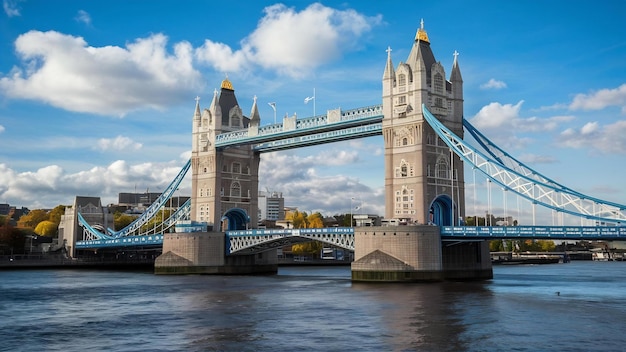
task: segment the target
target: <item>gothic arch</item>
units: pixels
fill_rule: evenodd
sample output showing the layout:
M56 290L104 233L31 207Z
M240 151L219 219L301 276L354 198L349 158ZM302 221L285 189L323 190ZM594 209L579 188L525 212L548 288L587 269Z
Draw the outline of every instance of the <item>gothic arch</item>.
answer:
M456 206L448 195L440 195L434 199L430 206L429 211L429 223L440 226L452 226Z
M222 231L241 230L247 230L247 225L250 221L250 218L244 209L238 208L233 208L228 210L221 219L222 227Z

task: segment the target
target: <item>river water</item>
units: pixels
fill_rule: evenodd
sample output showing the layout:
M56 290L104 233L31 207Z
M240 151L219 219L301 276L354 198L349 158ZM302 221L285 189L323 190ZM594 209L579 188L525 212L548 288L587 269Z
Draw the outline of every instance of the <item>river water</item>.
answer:
M494 266L494 280L483 282L450 282L419 284L364 284L350 282L350 267L281 267L276 276L158 276L144 272L61 270L0 271L0 351L622 351L626 350L626 262L573 262L565 264Z

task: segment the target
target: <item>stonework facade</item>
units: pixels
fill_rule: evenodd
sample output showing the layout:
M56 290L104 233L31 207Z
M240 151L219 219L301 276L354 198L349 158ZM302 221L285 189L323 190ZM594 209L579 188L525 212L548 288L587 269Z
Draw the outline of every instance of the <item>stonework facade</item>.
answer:
M255 99L250 118L244 116L235 96L231 83L227 79L222 82L220 95L215 91L210 107L201 113L198 100L193 118L192 141L192 191L191 220L208 223L214 231L257 228L258 190L258 170L261 156L248 145L219 150L215 149L215 137L219 134L258 126L260 119ZM233 209L238 210L232 218L228 212Z
M435 223L439 225L449 225L455 223L459 217L464 217L464 187L463 166L458 156L454 155L430 127L422 115L422 104L457 135L463 137L463 83L455 52L455 57L449 81L445 79L446 73L441 63L436 61L431 49L429 39L422 25L418 30L411 50L406 62L401 62L395 70L391 58L391 49L388 49L388 56L382 82L383 94L383 134L385 146L385 219L401 219L410 224L420 224Z

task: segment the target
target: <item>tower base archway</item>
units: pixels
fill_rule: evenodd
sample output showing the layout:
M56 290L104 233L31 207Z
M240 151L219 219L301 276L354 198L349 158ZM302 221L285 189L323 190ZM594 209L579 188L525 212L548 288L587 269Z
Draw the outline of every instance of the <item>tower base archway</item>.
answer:
M247 229L247 226L250 221L250 218L244 209L238 208L234 208L227 211L221 219L222 225L222 231L245 230Z
M454 219L455 209L455 205L452 200L448 195L440 195L432 201L429 212L430 223L440 226L453 226L455 222Z

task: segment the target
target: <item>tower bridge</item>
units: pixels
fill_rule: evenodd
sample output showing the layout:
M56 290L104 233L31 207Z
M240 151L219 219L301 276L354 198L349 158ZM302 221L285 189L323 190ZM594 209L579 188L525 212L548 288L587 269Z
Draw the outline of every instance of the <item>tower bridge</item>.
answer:
M92 225L78 211L65 227L74 229L66 237L73 251L105 248L162 247L162 254L155 263L156 271L162 273L239 273L272 272L276 270L275 248L292 243L315 240L356 251L352 266L353 280L374 281L408 281L452 279L484 279L492 276L487 240L509 238L521 239L606 240L624 239L626 234L624 206L585 195L557 183L520 162L490 141L463 118L463 81L456 51L449 78L440 62L436 61L422 23L415 36L407 60L394 67L389 48L382 78L382 103L349 110L336 109L309 118L285 117L281 123L261 126L256 96L249 116L244 115L237 100L232 83L226 78L222 83L220 92L215 91L209 107L201 110L198 98L192 120L192 157L163 193L140 218L121 231L105 230ZM405 226L313 229L258 230L257 225L259 166L261 153L367 137L381 134L384 140L385 180L385 218L403 219ZM580 226L551 225L533 224L529 226L492 227L488 226L466 227L459 220L465 218L465 164L491 182L531 203L534 215L537 206L580 219ZM158 228L146 226L175 192L188 170L192 172L192 198ZM477 148L463 140L466 130L479 143ZM613 225L604 228L599 223Z

